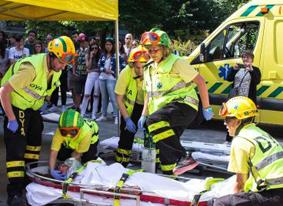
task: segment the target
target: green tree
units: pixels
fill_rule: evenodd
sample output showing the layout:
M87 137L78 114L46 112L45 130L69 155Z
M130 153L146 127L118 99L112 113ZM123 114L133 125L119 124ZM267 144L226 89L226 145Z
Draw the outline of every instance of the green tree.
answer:
M153 27L158 27L167 31L172 38L184 40L192 39L197 41L201 41L205 32L210 32L214 29L224 20L235 11L241 4L248 2L248 0L134 0L119 0L119 18L120 28L135 34L136 38L139 38L141 33L148 30ZM114 35L114 26L113 22L105 22L83 21L79 22L69 21L50 22L40 21L26 21L26 30L34 29L38 31L40 37L45 38L46 34L51 32L55 35L64 34L68 34L73 30L77 30L86 33L87 35L96 36L98 32L103 40L108 35Z

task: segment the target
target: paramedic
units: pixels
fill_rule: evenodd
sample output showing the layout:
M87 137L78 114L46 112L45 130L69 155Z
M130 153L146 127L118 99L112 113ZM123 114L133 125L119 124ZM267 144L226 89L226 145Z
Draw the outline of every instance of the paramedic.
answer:
M203 108L203 114L206 120L210 120L213 116L213 112L210 106L209 101L207 88L204 80L196 70L185 60L173 54L170 48L171 42L166 32L155 28L150 31L143 34L141 38L141 44L147 48L151 59L144 71L144 87L146 94L142 115L138 123L139 128L143 128L144 122L159 151L160 155L161 168L164 174L173 174L180 174L186 171L188 166L191 162L189 157L180 142L180 137L183 132L196 117L198 110L199 100L196 92L194 88L194 82L196 84L200 95Z
M120 129L120 137L116 154L116 161L120 163L125 167L128 165L131 153L134 137L137 131L137 123L141 115L143 107L144 99L144 91L142 90L143 78L143 64L147 62L149 58L147 51L141 45L130 52L128 60L128 64L125 69L123 69L119 76L115 89L117 103L122 116L121 120Z
M236 173L236 181L234 182L233 189L234 194L228 195L215 200L213 206L220 206L236 205L247 206L253 205L260 206L283 205L283 151L282 146L273 138L267 133L255 125L254 120L258 111L254 102L247 97L240 96L229 99L225 104L224 102L219 114L225 118L225 124L229 133L233 138L231 146L230 160L229 162L228 171Z
M60 85L59 78L61 74L61 70L65 68L66 64L73 63L75 55L75 48L71 39L66 36L62 36L51 41L48 46L48 53L43 53L20 59L12 65L10 67L4 76L1 82L0 97L2 106L5 112L4 127L4 139L6 147L6 160L7 174L9 181L7 187L8 199L7 201L8 205L24 205L24 199L22 195L22 191L25 186L25 163L29 162L38 161L41 147L41 138L43 127L42 117L39 110L46 105L44 102L47 96L51 96L54 89Z
M49 167L51 176L58 180L63 180L67 177L55 168L56 164L56 160L64 161L69 158L73 157L80 162L85 163L91 160L97 160L97 155L96 157L97 152L98 136L99 128L95 121L89 120L84 119L80 114L80 113L72 109L68 109L60 115L58 126L52 140L50 156L49 161Z

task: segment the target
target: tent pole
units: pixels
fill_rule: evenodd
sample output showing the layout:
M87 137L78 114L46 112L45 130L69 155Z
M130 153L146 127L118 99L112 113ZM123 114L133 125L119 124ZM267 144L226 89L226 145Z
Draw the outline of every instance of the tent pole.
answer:
M116 55L116 77L118 81L118 79L120 70L119 55L120 57L119 50L119 20L117 20L119 19L115 20L115 45L116 53L115 51ZM120 112L118 109L118 118L117 133L118 138L120 135Z

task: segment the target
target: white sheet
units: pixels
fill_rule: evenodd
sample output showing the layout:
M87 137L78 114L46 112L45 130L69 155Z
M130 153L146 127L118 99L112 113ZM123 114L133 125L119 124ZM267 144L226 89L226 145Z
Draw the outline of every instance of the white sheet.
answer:
M129 177L125 184L131 186L138 186L145 192L154 193L159 196L182 201L188 201L192 200L194 195L204 190L205 186L205 180L192 179L185 183L181 182L155 174L138 172ZM108 166L104 163L101 164L90 162L82 173L76 178L74 182L82 184L94 185L101 185L111 187L115 187L123 173L127 171L121 164L115 163ZM29 203L34 206L38 206L47 204L59 199L62 195L62 190L31 183L27 187L27 199ZM214 191L202 196L201 200L206 200L223 195L231 193L227 188L231 185L231 180L223 182L221 186L215 187ZM92 195L86 195L86 199L92 203L96 203L101 201L110 205L113 203L113 199L100 197ZM134 200L122 200L121 205L129 206L135 205ZM68 195L73 199L79 199L79 193L68 192ZM151 204L142 202L142 206L154 205L157 206L160 204Z

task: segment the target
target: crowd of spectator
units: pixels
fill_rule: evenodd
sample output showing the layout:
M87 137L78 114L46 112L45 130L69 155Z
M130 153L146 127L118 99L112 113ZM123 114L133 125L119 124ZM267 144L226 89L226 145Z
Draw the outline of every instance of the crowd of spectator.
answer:
M67 91L71 92L73 101L71 107L81 112L84 117L100 121L104 121L110 118L107 113L109 101L111 103L112 109L112 116L116 125L118 122L118 110L114 90L117 78L116 69L116 60L115 43L113 37L108 37L104 40L102 45L98 39L94 38L88 38L86 34L75 31L70 35L74 42L78 56L75 65L67 65L60 78L61 85L54 91L50 99L49 112L65 111L67 107ZM48 52L47 47L49 42L54 38L52 34L48 34L44 39L39 39L36 30L30 30L25 38L23 35L13 35L9 37L2 31L0 31L0 78L2 78L9 67L19 59L35 54ZM129 33L125 35L125 39L119 41L119 53L120 71L126 66L129 53L134 48L138 46L139 42L133 39L133 35ZM59 97L61 97L61 104L59 104ZM102 114L98 117L99 112Z
M109 117L107 112L110 101L112 108L112 116L116 125L118 122L118 109L114 91L117 79L115 43L113 37L108 37L104 39L103 44L97 39L93 37L89 39L86 34L75 31L70 35L75 45L78 58L74 65L68 65L60 77L61 85L53 93L50 99L49 111L54 112L60 110L65 111L67 107L67 91L71 91L73 103L71 107L81 112L83 117L92 119L98 121L106 121ZM52 34L47 34L45 39L38 39L36 31L30 29L25 40L23 35L15 35L8 38L4 32L0 30L0 78L2 78L9 67L19 59L33 54L44 53L48 52L47 47L49 42L54 38ZM256 103L256 95L255 97L256 86L260 81L260 74L259 69L252 67L252 61L246 66L241 66L244 68L250 68L246 74L244 69L238 69L238 64L229 76L228 81L234 81L233 86L239 87L239 81L242 90L247 89L246 94L241 95L248 96ZM139 40L135 39L131 33L127 33L124 39L119 41L119 67L121 71L126 65L130 51L139 45ZM246 52L248 57L253 60L252 52ZM61 95L61 105L58 105L59 99ZM246 80L242 82L236 79L243 79ZM231 96L237 96L240 94L235 94ZM231 89L232 94L235 89ZM255 72L256 77L252 76ZM98 116L99 112L102 115ZM248 79L253 81L246 81ZM244 62L244 65L248 64Z

